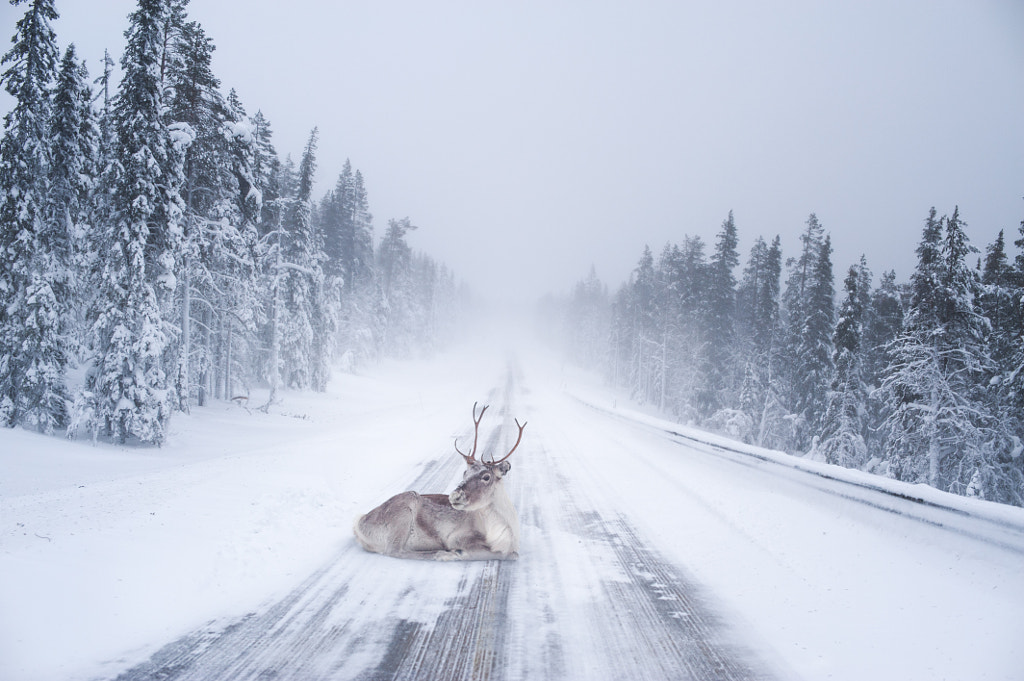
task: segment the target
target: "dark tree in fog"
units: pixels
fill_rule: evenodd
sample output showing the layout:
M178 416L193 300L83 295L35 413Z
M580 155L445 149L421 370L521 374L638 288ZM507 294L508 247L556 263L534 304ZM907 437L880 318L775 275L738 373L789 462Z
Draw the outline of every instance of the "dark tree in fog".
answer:
M739 263L738 238L732 211L730 211L717 236L715 247L707 269L707 279L705 321L707 367L700 398L705 414L710 415L734 402L734 387L738 379L734 364L735 343L736 283L734 272Z
M815 214L811 213L807 223L807 228L801 236L802 249L800 257L790 262L790 274L783 297L784 306L785 354L780 378L786 382L783 388L786 408L796 417L794 439L790 446L799 449L805 449L810 445L824 411L827 392L832 375L832 336L834 320L834 289L831 259L831 244Z
M862 256L860 263L850 268L844 283L845 295L839 311L834 333L834 376L829 391L821 428L820 452L826 462L857 469L866 463L868 456L865 419L868 397L868 389L863 379L864 355L864 323L870 311L870 272Z

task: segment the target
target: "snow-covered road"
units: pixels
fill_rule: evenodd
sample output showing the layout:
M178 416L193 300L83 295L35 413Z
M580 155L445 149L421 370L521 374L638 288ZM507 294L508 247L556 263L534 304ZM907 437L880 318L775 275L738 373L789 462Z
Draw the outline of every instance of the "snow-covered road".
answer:
M133 586L129 619L116 637L92 636L93 658L81 651L58 666L45 664L42 626L26 613L16 663L0 661L0 676L13 678L232 679L900 679L1021 679L1024 623L1024 511L937 495L737 445L629 410L585 376L531 355L514 364L451 357L428 368L402 367L386 378L358 378L359 398L352 402L336 396L354 386L348 378L331 390L350 418L319 417L312 406L284 445L262 432L264 447L158 470L105 482L120 495L142 487L157 518L170 507L185 519L148 543L190 553L175 579L136 557L145 585L184 589L210 570L187 577L191 565L209 559L227 579L202 585L202 594L164 630L134 610L165 607L171 597ZM470 403L478 398L493 405L482 427L485 450L507 448L516 433L513 417L530 422L506 481L523 523L520 561L499 563L422 563L362 552L348 530L354 515L405 489L448 492L461 477L462 460L452 450L451 434L468 432ZM84 561L66 522L46 527L33 511L73 494L54 482L55 489L26 490L5 500L4 529L15 520L21 534L0 552L0 568L19 568L16 578L29 581L46 555ZM132 496L122 503L104 502L85 514L100 517L91 547L112 545L138 534L101 518L144 506ZM276 578L261 580L253 532L266 539L265 568ZM87 616L59 603L43 603L43 617ZM12 587L0 587L0 607L27 607ZM13 637L20 619L0 610L0 637ZM214 524L209 548L190 534L203 523ZM231 503L207 501L232 480ZM153 499L163 489L178 490L184 501ZM57 628L69 637L79 630L66 623ZM302 555L283 566L287 553Z
M772 671L732 640L704 591L639 535L611 498L588 480L576 482L588 454L582 450L557 451L547 444L545 431L558 433L558 420L522 401L511 371L503 385L491 392L489 416L503 415L503 428L493 431L482 447L485 458L505 446L506 435L515 436L514 414L528 414L531 446L516 458L518 475L510 490L522 518L523 540L521 561L459 564L405 562L366 553L350 541L325 566L284 599L237 622L221 622L171 643L148 661L117 677L123 681L150 679L625 679L773 679ZM461 475L462 463L447 442L410 485L413 490L434 491L448 490Z

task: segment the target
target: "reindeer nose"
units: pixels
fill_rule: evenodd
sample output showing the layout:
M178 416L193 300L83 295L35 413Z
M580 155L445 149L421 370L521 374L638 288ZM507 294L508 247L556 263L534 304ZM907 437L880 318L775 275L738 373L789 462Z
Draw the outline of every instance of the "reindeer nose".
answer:
M461 506L464 506L467 500L465 493L460 486L451 492L449 496L449 500L453 507L457 509Z

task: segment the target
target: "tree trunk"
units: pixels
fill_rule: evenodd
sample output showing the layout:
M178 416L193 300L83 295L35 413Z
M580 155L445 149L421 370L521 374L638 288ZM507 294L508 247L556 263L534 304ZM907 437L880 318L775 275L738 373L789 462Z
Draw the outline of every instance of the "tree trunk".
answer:
M182 320L181 333L182 337L179 370L179 384L178 407L182 412L189 413L190 374L191 332L190 322L191 316L190 279L189 275L190 269L190 262L187 254L182 257L182 284L183 288L182 301Z

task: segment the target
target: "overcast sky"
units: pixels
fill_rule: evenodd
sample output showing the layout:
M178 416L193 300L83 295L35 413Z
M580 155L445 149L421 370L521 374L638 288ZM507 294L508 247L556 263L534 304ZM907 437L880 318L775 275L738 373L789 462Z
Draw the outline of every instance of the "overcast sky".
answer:
M501 300L565 293L594 266L613 291L627 278L647 243L657 252L688 234L702 236L710 248L728 210L734 210L743 264L755 237L782 235L785 257L796 255L799 234L812 210L832 236L838 289L848 267L864 252L874 273L895 268L900 281L910 276L924 219L933 204L942 215L959 205L974 245L982 249L1004 228L1011 244L1024 214L1024 7L1020 0L707 1L482 1L193 0L189 13L218 45L213 68L226 91L234 86L250 114L261 108L273 126L277 151L297 160L312 127L320 128L318 198L332 186L347 157L364 174L379 239L389 218L409 216L420 229L409 236L412 246L447 264L482 296ZM58 42L74 42L96 77L105 46L119 62L133 0L56 0ZM0 31L9 37L25 8L2 5Z

